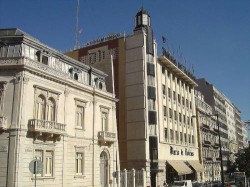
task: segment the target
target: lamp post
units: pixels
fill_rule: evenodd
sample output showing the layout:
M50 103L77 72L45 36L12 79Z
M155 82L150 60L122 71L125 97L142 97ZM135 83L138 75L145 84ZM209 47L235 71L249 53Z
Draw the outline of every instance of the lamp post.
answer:
M222 155L221 140L220 131L220 127L218 118L218 114L206 114L202 116L198 116L201 117L216 117L216 123L218 128L219 144L219 149L220 161L221 173L221 177L222 187L224 187L224 173L223 168ZM193 116L191 117L195 117L197 116Z

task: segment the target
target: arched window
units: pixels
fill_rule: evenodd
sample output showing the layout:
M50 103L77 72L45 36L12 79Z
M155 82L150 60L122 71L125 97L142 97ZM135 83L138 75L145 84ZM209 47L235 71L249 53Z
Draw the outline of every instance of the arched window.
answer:
M49 98L47 105L47 120L50 121L55 121L55 102L53 98Z
M45 120L45 100L44 96L40 95L37 100L36 107L36 118L40 120Z
M109 179L109 161L107 153L104 151L102 151L100 155L100 179L101 185L102 187L106 187L108 183Z

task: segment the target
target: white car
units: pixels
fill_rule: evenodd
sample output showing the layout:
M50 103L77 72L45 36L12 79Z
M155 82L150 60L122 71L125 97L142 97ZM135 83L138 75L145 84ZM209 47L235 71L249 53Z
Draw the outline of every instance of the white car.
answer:
M192 183L191 180L184 180L180 181L174 181L174 184L173 182L172 187L192 187Z

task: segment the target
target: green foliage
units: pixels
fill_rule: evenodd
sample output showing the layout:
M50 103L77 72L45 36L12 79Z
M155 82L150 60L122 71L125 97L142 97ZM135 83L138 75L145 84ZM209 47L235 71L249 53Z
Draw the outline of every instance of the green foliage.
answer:
M235 163L235 167L239 169L237 170L241 172L245 172L245 173L248 179L249 176L250 178L250 147L246 148L245 148L243 152L238 154L237 153L237 158Z

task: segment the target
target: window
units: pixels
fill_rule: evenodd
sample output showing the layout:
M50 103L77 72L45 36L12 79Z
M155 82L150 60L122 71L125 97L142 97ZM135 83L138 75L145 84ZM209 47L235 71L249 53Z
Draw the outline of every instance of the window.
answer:
M45 56L46 52L45 53L41 51L37 51L36 53L37 59L38 61L46 65L48 65L49 58L46 54ZM27 54L25 54L28 56L31 56ZM29 53L28 51L27 53Z
M53 98L49 98L47 102L46 101L45 97L43 95L39 95L36 101L36 116L35 114L36 119L40 120L55 121L56 121L55 117L56 105L55 100Z
M6 84L8 82L0 82L0 116L4 115L3 114L4 101L3 103L4 100L4 96L5 94Z
M188 103L189 103L187 98L186 101L186 107L188 107Z
M178 133L178 131L175 131L176 142L180 141L179 140Z
M181 98L179 93L178 95L178 103L182 102L181 101Z
M46 109L45 104L45 97L43 95L39 95L41 96L38 96L38 98L36 102L37 102L36 105L36 118L40 120L45 120L45 107Z
M51 151L45 151L45 153L44 157L45 161L44 166L45 176L52 176L53 172L53 152Z
M172 115L172 110L173 109L169 108L169 118L172 118L173 113Z
M177 92L173 91L173 99L176 100L176 93Z
M76 126L82 128L84 128L84 107L79 105L77 105L76 108Z
M182 132L180 132L180 141L182 144L183 141Z
M169 87L168 90L168 97L171 98L171 91Z
M49 177L53 176L53 169L54 171L53 167L54 159L53 157L54 153L52 150L47 150L35 149L35 158L38 160L42 161L43 165L43 170L42 174L39 175L42 177Z
M46 89L46 88L35 85L34 84L35 91L34 116L34 117L36 120L45 121L56 122L57 120L57 101L58 103L60 93L55 91ZM54 123L49 123L52 124Z
M164 117L168 116L167 115L167 110L166 106L163 106L163 109Z
M187 124L190 125L190 119L191 118L187 117Z
M48 65L48 57L43 55L42 54L42 58L41 62L46 65Z
M75 98L75 108L76 106L75 111L76 109L75 118L75 122L76 128L85 130L85 121L84 123L85 115L85 110L86 104L87 102L83 100Z
M186 117L183 113L183 122L186 123Z
M75 164L76 164L75 168L76 170L76 174L81 175L85 174L84 173L83 171L85 170L83 170L84 166L84 162L83 157L84 159L84 154L81 152L76 152L76 160Z
M180 112L179 115L179 122L182 122L182 116Z
M48 109L47 113L48 115L47 120L50 121L55 121L55 102L53 98L49 98L47 106L47 111Z
M108 131L108 114L106 112L102 112L101 116L102 124L102 128L101 126L102 130L103 131Z
M177 120L177 113L178 112L174 111L174 119Z
M168 128L165 128L165 141L169 140L168 139Z
M186 133L184 133L184 141L186 144L187 140Z
M189 104L190 108L191 110L192 108L192 104L190 100L190 106Z
M185 104L185 100L183 96L182 98L182 104L184 107Z
M174 138L174 132L171 128L170 130L170 139L173 140Z
M166 73L165 72L165 67L162 66L162 74Z
M164 96L166 94L165 90L165 86L166 85L162 84L162 92Z

